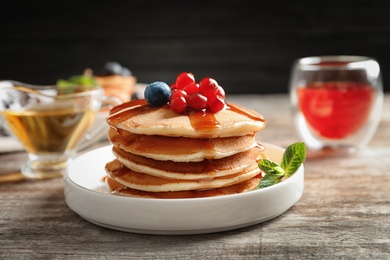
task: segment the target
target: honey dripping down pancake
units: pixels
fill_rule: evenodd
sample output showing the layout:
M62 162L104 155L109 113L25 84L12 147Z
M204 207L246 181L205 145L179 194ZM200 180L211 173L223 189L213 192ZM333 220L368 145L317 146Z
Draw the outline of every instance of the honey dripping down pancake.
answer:
M208 197L240 193L256 189L262 175L257 163L265 157L263 153L264 147L256 141L255 135L265 127L266 123L262 115L252 110L230 103L226 103L223 89L211 78L203 78L198 85L194 84L193 74L187 74L183 78L181 73L171 88L164 82L155 82L148 85L145 90L145 99L127 102L112 108L106 122L111 126L107 136L113 146L112 151L116 159L107 163L105 169L107 174L106 185L112 194L117 195L135 197L162 198L187 198Z

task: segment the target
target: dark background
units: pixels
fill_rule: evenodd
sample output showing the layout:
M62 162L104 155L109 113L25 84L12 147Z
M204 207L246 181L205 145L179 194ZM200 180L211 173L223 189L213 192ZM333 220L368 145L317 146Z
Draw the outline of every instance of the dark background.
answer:
M85 68L91 68L98 73L106 61L116 61L129 68L141 83L147 83L158 80L172 83L181 71L194 72L197 81L206 76L214 77L225 89L227 93L286 93L291 66L294 60L300 57L316 55L361 55L375 57L382 67L385 91L390 91L386 83L390 80L390 1L383 0L297 1L259 1L239 0L181 1L175 0L155 1L151 0L125 1L83 0L53 1L3 1L0 5L0 79L12 79L33 84L53 84L59 79L82 73Z

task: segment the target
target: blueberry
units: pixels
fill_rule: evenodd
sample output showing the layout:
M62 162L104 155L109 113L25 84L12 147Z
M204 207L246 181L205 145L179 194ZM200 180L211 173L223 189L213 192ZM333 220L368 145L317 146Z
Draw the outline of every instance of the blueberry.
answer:
M128 68L124 67L122 67L122 70L121 75L124 76L131 76L132 74L132 73Z
M128 68L124 67L120 64L117 62L106 62L100 74L102 76L118 75L129 76L132 74L130 70Z
M166 104L169 100L171 94L171 90L169 86L169 85L164 82L158 81L156 81L146 86L144 93L145 98L148 103L153 106L156 107L162 106Z

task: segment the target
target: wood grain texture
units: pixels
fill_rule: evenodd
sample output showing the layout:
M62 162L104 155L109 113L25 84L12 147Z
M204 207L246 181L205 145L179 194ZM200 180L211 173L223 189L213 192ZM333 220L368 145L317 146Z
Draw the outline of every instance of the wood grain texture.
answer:
M344 0L316 3L308 0L298 1L269 1L260 3L252 0L227 0L192 1L164 0L109 1L75 0L46 2L38 1L12 1L4 0L1 7L0 26L0 79L12 79L35 84L53 84L58 79L80 74L88 67L98 72L106 61L117 61L131 69L141 83L149 83L158 79L171 84L181 71L190 71L200 78L207 76L214 77L230 93L258 94L275 93L286 93L292 64L296 58L315 55L355 55L372 56L381 63L385 83L390 79L390 20L388 13L390 2L381 0L363 1ZM390 91L386 83L385 91Z
M184 236L159 236L128 233L107 229L87 222L68 208L64 200L63 180L59 178L41 181L23 181L0 183L0 259L187 259L390 259L390 163L388 159L390 155L390 96L386 95L384 112L376 135L364 153L348 157L338 158L307 159L305 163L305 187L304 194L300 201L282 215L264 223L232 231L211 234ZM299 140L291 123L287 94L278 95L248 95L230 96L230 101L256 110L263 114L268 123L265 129L257 136L261 140L283 146ZM0 174L15 173L25 158L25 153L0 154ZM96 147L107 144L99 143Z

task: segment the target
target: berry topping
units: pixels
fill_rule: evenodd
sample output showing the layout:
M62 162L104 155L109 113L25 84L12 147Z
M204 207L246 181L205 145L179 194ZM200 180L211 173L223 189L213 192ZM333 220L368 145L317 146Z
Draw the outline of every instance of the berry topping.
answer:
M175 82L169 86L163 82L155 82L148 85L145 90L145 98L150 105L155 106L161 106L167 104L169 100L170 109L179 114L189 113L191 111L199 111L203 110L214 113L218 112L224 109L226 105L225 100L225 90L219 85L215 79L208 77L204 78L198 83L196 82L193 73L181 72L177 77Z
M194 93L198 93L199 91L199 85L195 83L191 83L187 85L182 89L188 94L188 95Z
M218 84L216 80L215 80L211 78L208 77L204 78L200 81L199 86L200 92L201 92L206 96L212 96L216 94L218 88Z
M197 111L202 110L206 110L215 113L225 108L225 91L218 83L215 79L208 77L203 78L199 83L196 83L193 73L183 72L177 76L175 83L171 84L172 93L173 93L170 99L170 103L171 109L178 113L185 113L188 108Z
M187 107L187 100L186 102L187 93L183 90L177 89L172 92L170 99L170 106L173 111L179 114L181 114L185 112Z
M225 104L224 97L220 96L212 96L207 100L207 104L209 108L212 112L217 112L221 110L225 107Z
M193 74L191 73L185 72L181 72L177 77L175 87L179 89L182 89L188 85L192 83L195 83L195 79Z
M188 95L187 100L187 104L193 109L198 111L206 108L207 106L208 98L203 95L199 92L195 92L197 93L192 93Z
M148 103L152 106L158 107L168 103L169 100L171 95L171 89L165 82L157 81L146 86L144 93L145 98Z

